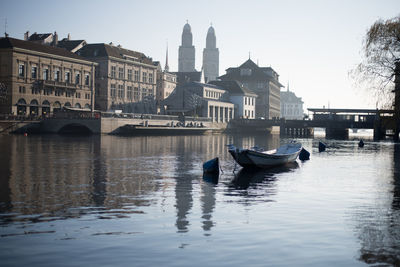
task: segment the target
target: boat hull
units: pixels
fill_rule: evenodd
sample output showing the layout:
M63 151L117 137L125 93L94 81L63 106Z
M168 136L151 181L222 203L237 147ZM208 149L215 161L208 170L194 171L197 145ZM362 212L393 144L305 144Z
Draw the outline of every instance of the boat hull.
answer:
M247 167L270 168L276 166L283 165L292 162L296 160L302 148L300 144L296 144L291 146L289 145L283 146L275 151L275 153L269 152L261 152L250 149L230 149L229 151L230 153L237 163L243 167ZM279 151L283 151L286 149L288 153L279 153Z

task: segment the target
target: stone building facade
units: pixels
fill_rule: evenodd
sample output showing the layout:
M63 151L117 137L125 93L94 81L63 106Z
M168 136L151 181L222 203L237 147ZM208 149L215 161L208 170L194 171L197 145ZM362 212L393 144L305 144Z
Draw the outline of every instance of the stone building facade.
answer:
M222 80L235 80L242 84L253 92L257 94L256 107L255 105L256 113L256 118L260 118L271 119L280 117L280 88L284 86L279 83L279 75L270 67L260 67L254 63L251 59L249 59L237 68L229 68L226 70L226 74L219 77Z
M94 80L95 68L98 64L93 62L64 49L32 42L7 37L0 39L0 84L3 89L1 90L0 113L20 115L30 115L34 116L47 115L64 107L78 108L90 110L93 109L95 88Z
M125 112L144 112L143 110L139 110L139 106L134 103L142 103L155 101L156 90L157 68L151 58L147 57L142 53L122 48L121 46L117 46L110 44L98 43L100 44L88 44L77 51L77 54L87 59L98 63L96 70L96 97L95 101L96 105L96 109L104 111L121 109Z

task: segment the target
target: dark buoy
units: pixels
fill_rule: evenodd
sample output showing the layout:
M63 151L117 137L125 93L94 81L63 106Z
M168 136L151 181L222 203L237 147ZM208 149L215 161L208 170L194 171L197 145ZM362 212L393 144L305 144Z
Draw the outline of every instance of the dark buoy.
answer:
M361 139L358 144L358 145L360 148L364 147L364 143L362 139Z
M326 150L326 145L320 141L319 144L319 152L322 152Z
M309 160L310 158L310 153L306 150L303 148L302 148L299 155L299 159L302 161Z

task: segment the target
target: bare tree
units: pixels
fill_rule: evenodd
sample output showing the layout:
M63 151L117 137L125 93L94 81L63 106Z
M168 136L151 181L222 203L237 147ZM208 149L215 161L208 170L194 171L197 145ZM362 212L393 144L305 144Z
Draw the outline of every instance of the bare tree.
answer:
M364 40L363 49L364 59L353 72L354 76L359 84L365 85L368 90L373 93L377 100L377 105L388 108L393 106L394 102L394 94L393 94L396 63L400 62L400 15L385 21L381 19L376 21L369 29Z

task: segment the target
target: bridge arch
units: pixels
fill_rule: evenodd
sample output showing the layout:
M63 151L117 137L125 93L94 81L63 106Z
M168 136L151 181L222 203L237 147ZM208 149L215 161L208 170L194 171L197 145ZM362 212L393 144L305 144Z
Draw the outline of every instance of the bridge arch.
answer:
M68 123L70 124L66 124L59 129L57 133L60 134L78 134L82 135L83 134L88 135L92 135L93 133L93 131L88 127L87 126L80 123Z

